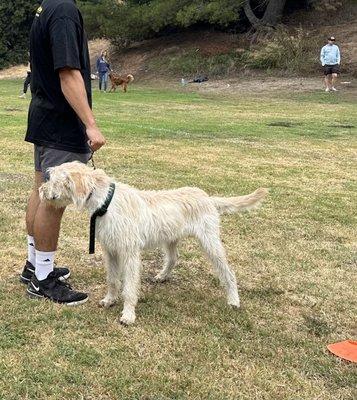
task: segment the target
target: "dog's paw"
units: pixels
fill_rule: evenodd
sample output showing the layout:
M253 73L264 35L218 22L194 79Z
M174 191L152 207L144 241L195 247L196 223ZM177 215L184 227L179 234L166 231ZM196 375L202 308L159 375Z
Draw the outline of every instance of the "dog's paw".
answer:
M240 307L240 303L239 301L235 301L233 302L228 302L228 305L233 308L235 309L239 309Z
M100 307L108 308L112 306L116 303L116 300L112 298L108 298L106 297L99 301L99 303Z
M128 326L134 324L135 320L136 319L135 314L123 314L119 321L121 325Z
M161 275L160 273L156 275L156 276L152 278L152 282L155 283L163 283L168 281L169 280L169 276Z
M237 310L238 310L239 307L240 309L240 305L239 301L235 301L237 302L228 303L228 305Z

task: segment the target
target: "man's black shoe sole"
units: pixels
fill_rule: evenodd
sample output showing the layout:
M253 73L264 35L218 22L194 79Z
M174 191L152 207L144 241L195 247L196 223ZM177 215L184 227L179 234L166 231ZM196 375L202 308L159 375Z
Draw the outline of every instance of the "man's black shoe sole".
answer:
M30 298L35 299L46 299L50 301L52 301L56 303L65 305L70 306L75 306L83 304L88 301L88 297L84 298L86 299L70 302L62 302L54 300L37 293L32 292L32 291L27 288L27 294Z

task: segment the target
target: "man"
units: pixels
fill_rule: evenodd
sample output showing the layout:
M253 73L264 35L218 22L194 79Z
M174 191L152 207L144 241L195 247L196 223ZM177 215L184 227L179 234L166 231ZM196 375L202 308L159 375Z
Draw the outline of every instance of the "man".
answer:
M328 44L322 47L320 57L321 63L324 68L325 82L326 87L325 90L326 92L333 91L338 91L335 87L335 83L337 79L339 73L340 61L340 52L339 48L335 43L335 37L332 36L328 38Z
M72 305L84 303L88 298L87 294L73 290L64 280L71 274L67 268L54 268L54 260L59 234L61 220L64 210L53 208L44 202L40 202L38 190L43 181L48 179L47 168L77 160L85 163L90 159L91 150L95 151L105 144L105 139L96 124L91 108L91 86L88 47L83 25L83 20L74 0L45 0L37 10L30 33L30 57L32 76L31 85L32 97L28 117L28 127L25 140L34 144L35 178L35 186L29 200L26 218L28 238L28 259L21 275L21 282L28 282L27 293L32 297L50 299L57 302Z

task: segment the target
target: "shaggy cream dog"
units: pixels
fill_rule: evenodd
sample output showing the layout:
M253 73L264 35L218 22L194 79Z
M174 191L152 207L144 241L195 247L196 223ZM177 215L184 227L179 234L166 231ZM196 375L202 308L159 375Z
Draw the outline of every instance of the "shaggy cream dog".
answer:
M100 242L105 255L107 273L108 293L99 303L104 307L109 307L116 303L121 289L124 305L120 322L126 325L134 323L136 317L135 312L139 292L141 268L141 251L146 248L161 247L165 253L165 260L163 268L154 279L160 282L166 280L177 262L178 257L177 246L180 239L189 236L196 237L211 262L220 281L226 292L228 304L238 308L240 304L235 275L228 265L224 248L220 239L219 214L230 213L256 208L267 194L267 189L259 189L248 195L228 198L208 196L203 190L191 187L162 191L142 191L115 181L115 192L106 214L96 219L96 237ZM71 162L49 169L50 179L40 187L40 200L46 200L58 206L65 206L72 203L79 209L88 209L90 216L103 205L108 194L109 184L114 181L99 169L94 170L79 162Z

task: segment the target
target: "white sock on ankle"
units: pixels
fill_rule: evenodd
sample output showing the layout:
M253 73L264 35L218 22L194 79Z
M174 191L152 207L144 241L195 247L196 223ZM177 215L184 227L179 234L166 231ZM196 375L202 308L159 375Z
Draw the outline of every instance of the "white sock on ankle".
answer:
M35 274L38 280L42 280L46 279L49 274L53 271L54 267L54 263L55 251L51 252L44 252L36 250L36 257Z
M27 236L28 248L28 256L27 258L30 263L35 267L36 257L35 246L34 237L29 235Z

